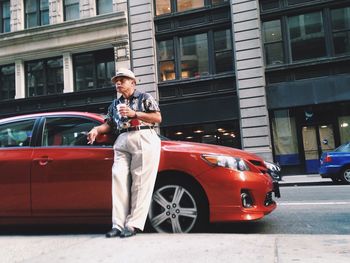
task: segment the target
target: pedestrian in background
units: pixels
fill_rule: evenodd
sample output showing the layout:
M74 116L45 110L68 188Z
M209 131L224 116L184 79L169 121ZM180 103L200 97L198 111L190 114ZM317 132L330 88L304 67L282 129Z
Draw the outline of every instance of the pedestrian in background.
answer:
M94 127L88 134L88 143L93 143L97 135L112 132L119 134L113 146L114 152L114 161L112 169L112 229L106 235L106 237L130 237L143 230L146 220L154 188L160 157L160 139L154 129L154 125L161 122L162 118L158 104L150 94L141 92L136 89L136 79L134 73L127 69L120 69L111 80L115 85L117 92L121 93L121 96L113 101L108 110L108 113L104 124Z

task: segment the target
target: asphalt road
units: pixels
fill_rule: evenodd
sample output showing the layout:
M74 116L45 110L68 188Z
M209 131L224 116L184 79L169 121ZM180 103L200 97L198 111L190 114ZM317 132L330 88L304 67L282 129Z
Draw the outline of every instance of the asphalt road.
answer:
M338 263L348 262L350 257L350 186L334 185L314 185L316 186L281 187L282 198L278 200L278 208L271 214L259 221L243 224L216 224L211 226L206 233L192 234L167 234L143 233L129 239L123 240L119 238L109 239L104 238L106 227L42 228L0 228L0 262L4 263L11 262L54 262L143 262L236 262L243 263L247 262L272 263L297 262Z

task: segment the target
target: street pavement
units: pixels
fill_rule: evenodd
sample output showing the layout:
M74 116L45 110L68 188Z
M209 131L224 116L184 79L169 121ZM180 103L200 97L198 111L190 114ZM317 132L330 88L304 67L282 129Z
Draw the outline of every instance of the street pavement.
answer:
M318 174L307 174L305 175L285 175L283 176L281 181L279 182L280 186L288 186L299 185L297 186L306 185L316 185L329 184L333 184L331 179L329 178L323 178Z
M176 234L141 233L127 239L114 238L110 239L105 238L103 233L53 234L26 234L17 233L13 234L0 234L0 263L7 263L19 262L24 263L59 263L64 262L81 263L109 262L144 263L172 263L203 262L272 263L293 263L297 262L306 263L342 263L349 262L350 254L350 235L284 234L256 234L220 233ZM318 175L307 175L291 176L284 176L280 183L282 187L305 185L313 185L330 184L331 180L322 178Z

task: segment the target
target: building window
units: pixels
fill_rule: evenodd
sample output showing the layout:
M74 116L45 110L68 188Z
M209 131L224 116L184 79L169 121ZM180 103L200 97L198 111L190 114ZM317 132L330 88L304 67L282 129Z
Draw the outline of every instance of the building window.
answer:
M178 79L198 78L224 72L233 72L233 62L232 39L230 29L224 29L226 30L212 31L205 33L174 38L158 42L158 56L161 81L166 81Z
M280 20L274 20L272 21L264 22L263 25L263 31L264 49L265 53L266 65L282 64L284 61L283 44L282 37L281 24Z
M350 116L343 116L338 118L338 122L340 131L340 136L341 144L348 142L350 142Z
M289 17L288 20L289 32L291 44L292 57L293 61L303 60L316 58L326 56L326 49L324 32L323 25L322 12L315 12Z
M273 140L275 154L277 162L282 165L296 165L300 163L300 159L299 155L298 146L297 134L296 130L295 117L291 116L288 110L278 110L273 113L274 117L272 120Z
M29 28L37 26L45 25L49 24L49 1L47 0L26 0L25 5L25 10L26 28Z
M173 40L165 40L167 41L163 41L159 42L158 46L159 54L159 66L161 74L161 80L164 81L169 80L173 80L176 78L175 75L175 64L174 49L174 45Z
M183 79L194 77L198 77L209 74L208 55L208 43L207 34L206 33L202 34L198 34L192 36L180 37L180 53L181 67L180 71L181 73L180 78Z
M0 100L6 100L15 98L15 66L13 65L8 65L6 66L0 66Z
M218 122L212 123L187 125L177 126L162 128L162 134L169 139L176 140L197 142L211 144L220 145L237 148L241 148L240 136L239 131L239 124L238 120L230 120L232 121Z
M173 13L182 12L193 10L206 7L210 5L215 6L220 5L225 3L229 3L229 0L155 0L156 10L156 14L157 16L162 15Z
M180 12L181 12L193 9L204 7L204 0L178 0L177 3L177 11Z
M28 97L42 95L59 94L63 92L63 58L51 58L49 59L26 62L26 74L27 78L26 80Z
M81 90L93 89L111 87L111 79L115 73L114 51L115 50L111 49L104 50L90 53L78 54L73 56L74 69L75 85L76 90L80 91Z
M97 15L108 13L112 12L113 10L113 5L112 0L96 0L96 3Z
M343 8L331 10L332 25L333 35L334 51L336 55L348 53L350 52L350 7L345 7L347 8Z
M220 31L215 31L214 34L214 43L215 63L216 73L231 71L233 70L232 44L232 40L231 31L228 29Z
M79 0L64 0L64 20L67 21L78 19L80 18L80 11L79 4Z
M0 33L3 33L10 32L11 28L10 27L10 2L9 0L7 1L0 1L0 15L1 31Z

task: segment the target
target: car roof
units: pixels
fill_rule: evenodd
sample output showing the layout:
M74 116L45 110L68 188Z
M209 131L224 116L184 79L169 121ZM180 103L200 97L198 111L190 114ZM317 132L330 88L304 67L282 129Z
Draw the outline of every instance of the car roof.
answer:
M70 116L68 115L87 117L102 121L103 121L104 118L103 115L96 113L83 112L75 111L59 111L57 112L46 112L30 114L20 115L10 117L6 118L0 120L0 123L23 119L33 118L49 116Z

